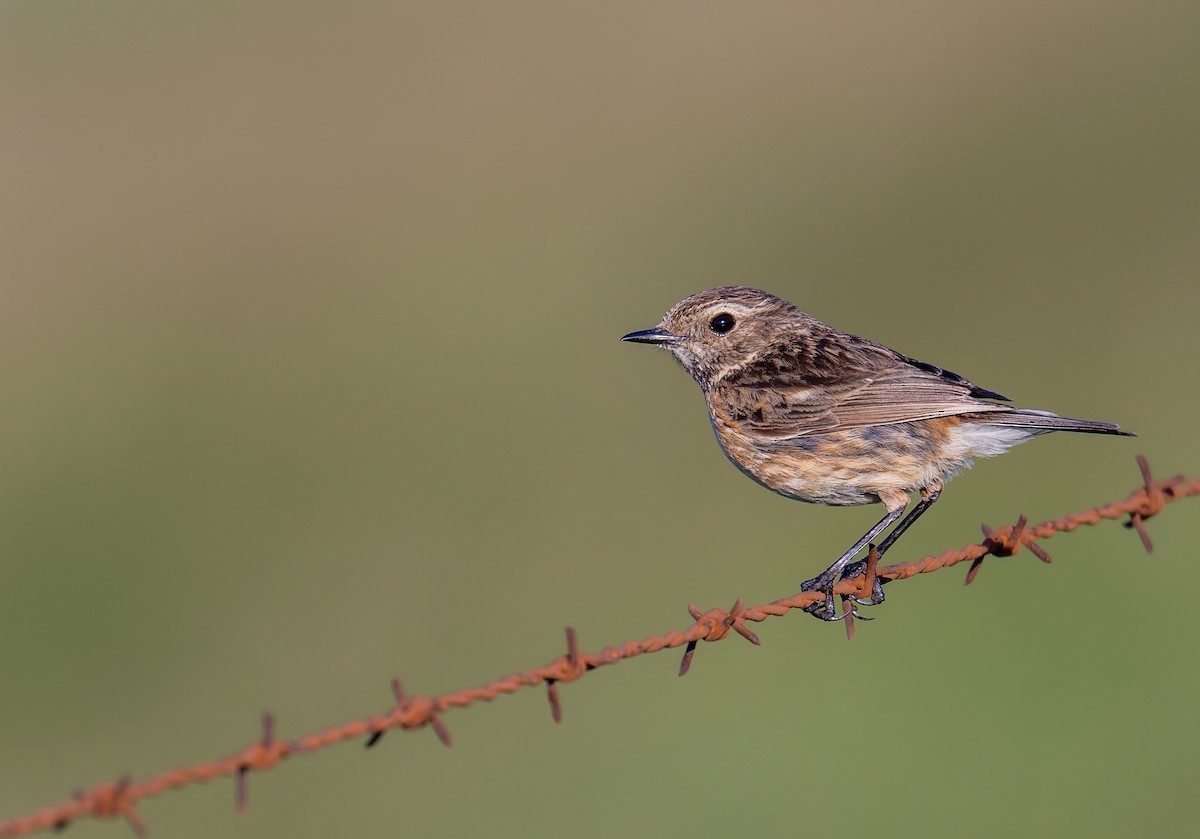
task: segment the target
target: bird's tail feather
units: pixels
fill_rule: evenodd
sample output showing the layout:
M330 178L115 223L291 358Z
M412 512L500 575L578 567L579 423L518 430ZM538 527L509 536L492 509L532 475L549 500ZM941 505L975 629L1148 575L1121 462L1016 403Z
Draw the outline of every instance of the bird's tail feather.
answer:
M1005 412L988 413L984 415L978 415L977 421L992 425L997 425L1026 428L1034 432L1055 431L1068 431L1126 436L1136 436L1134 433L1122 430L1116 424L1062 417L1052 413L1030 409L1021 409Z

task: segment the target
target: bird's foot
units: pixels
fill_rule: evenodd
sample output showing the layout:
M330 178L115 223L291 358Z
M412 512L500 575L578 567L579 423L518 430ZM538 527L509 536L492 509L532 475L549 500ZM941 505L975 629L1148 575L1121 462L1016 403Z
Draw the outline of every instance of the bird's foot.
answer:
M847 566L841 575L841 579L848 579L857 577L864 574L868 576L871 588L869 596L865 598L854 596L847 596L859 605L870 606L882 604L886 600L881 580L875 575L870 567L870 559L865 559Z
M870 574L871 594L865 598L849 595L841 595L842 602L850 601L849 606L841 615L835 613L833 589L837 581L857 577L868 572L869 560L865 559L846 566L839 574L832 568L813 578L804 582L801 586L801 592L820 591L825 594L825 599L804 608L804 611L821 620L828 622L836 622L851 616L861 620L874 620L874 618L860 614L857 605L871 606L883 603L885 596L880 580L874 574Z
M837 581L837 570L828 569L818 576L804 582L801 586L801 592L822 591L826 599L813 603L802 610L823 621L830 622L844 619L849 611L840 616L835 613L833 589Z

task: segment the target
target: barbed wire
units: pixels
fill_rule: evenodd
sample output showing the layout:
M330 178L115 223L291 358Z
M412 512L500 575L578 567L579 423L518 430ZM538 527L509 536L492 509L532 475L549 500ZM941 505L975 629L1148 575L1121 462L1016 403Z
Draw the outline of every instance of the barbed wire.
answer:
M347 740L363 738L370 749L390 730L430 727L445 746L452 744L450 735L441 718L442 713L545 684L554 722L563 720L558 684L576 681L591 670L644 654L683 646L685 650L678 674L686 674L699 641L720 641L734 632L757 646L759 639L746 625L803 608L825 599L822 591L801 592L763 605L746 607L740 598L730 609L687 607L694 621L689 627L590 653L580 652L574 629L566 628L567 653L542 666L471 688L436 696L407 694L398 678L392 680L393 707L389 711L288 740L276 739L272 714L262 714L262 733L257 741L226 758L173 769L136 782L128 775L85 791L77 791L69 801L0 823L0 837L22 836L45 830L60 830L82 818L123 818L139 837L147 830L135 806L139 801L172 790L225 777L234 778L236 810L247 807L247 774L270 770L286 759L309 754ZM1177 476L1156 482L1144 457L1137 457L1144 483L1125 499L1031 526L1022 514L1016 523L993 529L983 524L984 540L912 562L877 567L877 555L873 545L858 575L840 580L833 592L842 598L847 636L854 636L854 619L849 598L870 594L875 579L885 583L939 570L964 562L971 563L964 583L971 584L987 556L1009 557L1024 547L1045 563L1052 559L1036 541L1105 521L1128 517L1126 525L1137 532L1147 553L1154 549L1144 523L1175 501L1200 494L1200 479Z

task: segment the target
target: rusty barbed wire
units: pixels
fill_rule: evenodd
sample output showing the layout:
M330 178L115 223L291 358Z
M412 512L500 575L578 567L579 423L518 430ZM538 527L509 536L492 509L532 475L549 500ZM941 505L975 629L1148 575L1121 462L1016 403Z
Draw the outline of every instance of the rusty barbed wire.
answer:
M721 641L732 631L756 645L761 641L746 625L802 609L824 599L824 592L800 592L759 606L746 607L740 598L728 609L687 607L694 621L688 628L582 654L573 628L566 629L567 652L547 664L475 687L437 696L408 695L397 678L392 680L393 709L289 740L276 739L273 714L263 713L259 740L228 757L171 770L134 782L130 776L75 793L69 801L0 823L0 837L22 836L45 830L60 830L83 818L124 818L136 835L144 836L147 828L135 808L138 801L175 789L224 777L234 778L235 809L242 811L248 802L248 773L268 771L286 759L320 750L347 740L365 738L365 747L374 747L388 730L429 727L447 747L452 739L440 716L445 712L545 684L554 722L563 720L558 684L575 681L593 669L645 654L685 646L678 675L687 673L699 641ZM1135 530L1148 553L1154 548L1144 523L1172 502L1200 494L1200 479L1177 476L1156 482L1144 457L1137 458L1144 483L1125 499L1031 526L1023 514L1015 523L993 529L983 524L984 540L913 562L877 567L877 554L873 545L859 575L841 580L833 589L849 612L849 597L870 593L874 577L885 583L971 562L964 583L973 582L986 556L1009 557L1026 548L1044 563L1052 560L1036 541L1105 521L1129 517L1125 525ZM848 638L854 635L853 615L848 613L845 621Z

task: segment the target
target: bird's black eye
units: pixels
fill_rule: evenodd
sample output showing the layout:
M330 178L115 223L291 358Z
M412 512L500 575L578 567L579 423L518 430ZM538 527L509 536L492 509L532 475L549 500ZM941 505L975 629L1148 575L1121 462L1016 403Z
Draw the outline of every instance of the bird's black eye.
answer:
M733 316L727 313L722 313L713 317L710 322L709 326L712 331L718 334L725 334L731 331L735 325L735 320Z

